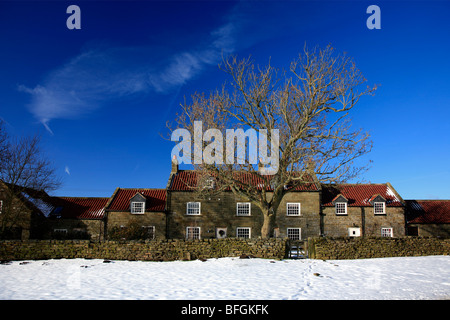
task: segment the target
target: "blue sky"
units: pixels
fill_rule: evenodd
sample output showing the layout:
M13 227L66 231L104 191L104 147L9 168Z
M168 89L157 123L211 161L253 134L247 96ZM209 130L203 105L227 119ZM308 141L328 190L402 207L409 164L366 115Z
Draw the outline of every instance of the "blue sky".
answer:
M240 57L251 55L258 64L266 64L270 57L273 66L287 68L304 46L325 46L329 44L352 57L370 84L380 84L375 96L363 98L352 112L353 125L370 132L374 144L373 151L362 160L374 160L371 169L361 178L374 183L390 182L405 199L449 199L450 111L450 24L448 17L450 2L444 1L178 1L30 1L0 1L0 115L11 135L41 133L44 150L54 162L63 181L63 186L53 194L71 196L110 196L116 187L165 188L170 170L170 155L175 143L161 138L167 131L164 124L174 118L181 102L195 92L208 92L220 86L227 76L217 68L223 54L236 54ZM81 8L81 30L68 30L66 8L73 3ZM368 30L366 8L374 3L381 8L381 29Z

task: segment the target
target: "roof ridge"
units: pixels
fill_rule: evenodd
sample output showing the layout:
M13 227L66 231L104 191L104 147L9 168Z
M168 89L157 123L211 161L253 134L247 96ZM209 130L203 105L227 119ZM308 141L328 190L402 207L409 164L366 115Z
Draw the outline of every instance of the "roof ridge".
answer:
M383 185L387 186L389 184L385 183L335 183L331 184L321 183L322 185L329 186L347 185L353 185L357 186L366 185Z
M86 197L70 196L52 196L52 198L68 198L85 199L108 199L111 197Z
M428 201L426 202L431 201L449 201L450 203L450 199L405 199L405 201Z
M121 188L119 187L120 190L167 190L164 188L138 188L140 187L132 188Z

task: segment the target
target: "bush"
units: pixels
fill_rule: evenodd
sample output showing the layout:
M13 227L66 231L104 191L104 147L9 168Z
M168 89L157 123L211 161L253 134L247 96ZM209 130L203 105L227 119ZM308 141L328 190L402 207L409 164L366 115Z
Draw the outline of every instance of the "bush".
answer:
M108 239L113 240L139 240L154 239L154 234L152 229L145 227L143 227L140 223L136 222L129 222L125 227L117 226L112 227L108 232Z

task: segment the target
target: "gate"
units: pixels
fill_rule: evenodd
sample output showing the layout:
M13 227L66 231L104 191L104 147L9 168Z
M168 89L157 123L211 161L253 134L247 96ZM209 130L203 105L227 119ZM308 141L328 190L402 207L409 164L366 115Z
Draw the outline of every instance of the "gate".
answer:
M287 255L289 259L304 259L308 257L307 252L307 241L305 240L288 240L287 244L288 246L288 253Z

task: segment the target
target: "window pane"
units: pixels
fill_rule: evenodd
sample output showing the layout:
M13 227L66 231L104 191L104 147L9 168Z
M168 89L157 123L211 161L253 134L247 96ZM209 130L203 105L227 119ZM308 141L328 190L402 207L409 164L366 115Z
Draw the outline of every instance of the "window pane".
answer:
M381 231L381 236L384 237L393 237L393 229L391 228L382 228Z
M187 214L190 215L199 215L200 213L200 202L188 202L187 205Z
M288 228L287 231L287 235L290 240L300 240L300 228Z
M237 237L240 238L250 238L250 228L237 228Z
M287 206L287 215L300 215L300 203L288 203Z
M144 213L144 202L132 202L131 211L133 213Z
M200 227L187 227L187 233L186 238L189 240L200 239Z
M250 215L250 203L238 203L237 206L237 215L241 215L246 216Z
M374 212L380 214L384 213L385 212L384 207L384 203L382 202L375 202L374 205Z
M336 214L346 214L346 203L336 203Z

